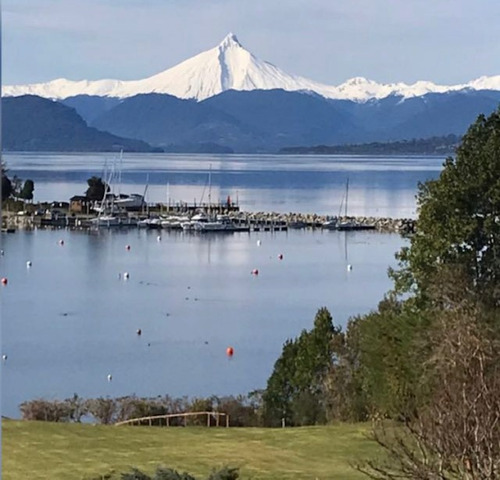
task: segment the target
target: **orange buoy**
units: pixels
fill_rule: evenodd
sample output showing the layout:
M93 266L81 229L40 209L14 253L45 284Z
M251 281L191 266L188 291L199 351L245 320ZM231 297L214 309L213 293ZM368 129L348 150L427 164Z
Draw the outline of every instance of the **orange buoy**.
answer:
M226 354L228 357L232 357L234 355L234 351L233 347L229 346L226 350Z
M279 254L278 257L279 260L283 260L283 254Z
M8 279L6 277L2 277L1 280L1 284L3 285L7 285L8 283Z

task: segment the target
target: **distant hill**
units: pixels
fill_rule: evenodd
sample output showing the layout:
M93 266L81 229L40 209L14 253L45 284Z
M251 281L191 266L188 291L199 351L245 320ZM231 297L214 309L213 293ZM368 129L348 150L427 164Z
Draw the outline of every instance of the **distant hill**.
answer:
M348 155L449 155L453 154L460 141L460 136L452 135L441 137L434 137L426 139L416 139L385 143L377 142L362 144L332 145L334 146L321 145L310 147L286 147L281 149L279 153L288 154L309 154Z
M105 97L86 95L78 95L60 100L61 103L75 109L84 120L89 124L95 119L120 103L120 99L112 97Z
M500 92L487 90L478 91L470 90L463 90L458 92L430 93L422 96L405 99L398 96L392 96L379 100L373 100L365 103L343 102L342 107L346 113L350 114L359 121L370 134L370 138L364 138L361 142L374 141L394 141L415 138L426 138L436 136L445 136L449 134L462 135L481 113L489 114L499 106L500 100Z
M274 90L228 91L205 100L200 104L209 106L225 113L236 119L256 135L260 141L258 145L260 149L276 150L286 145L292 145L315 144L319 142L346 142L360 139L366 133L363 126L350 113L338 108L338 104L311 93L288 92L280 89Z
M123 100L111 99L100 101L92 97L81 96L71 100L80 113L91 125L119 136L138 139L168 151L201 152L225 151L246 152L275 152L286 147L310 147L320 145L335 145L396 142L414 138L425 138L452 135L461 136L480 113L489 114L500 104L500 92L487 90L434 93L407 99L397 96L362 103L345 100L330 100L311 93L270 90L236 91L230 90L200 102L184 100L165 94L143 94Z
M108 131L114 134L131 138L136 138L171 151L203 151L204 144L210 152L217 148L232 150L232 145L251 145L258 141L257 136L253 135L239 120L213 107L190 100L183 100L167 94L143 94L123 100L117 105L96 118L91 124L99 129Z
M89 127L74 109L57 102L31 95L26 95L19 97L8 97L2 99L3 132L3 148L7 151L114 151L122 149L126 151L152 151L151 146L142 141L123 138Z

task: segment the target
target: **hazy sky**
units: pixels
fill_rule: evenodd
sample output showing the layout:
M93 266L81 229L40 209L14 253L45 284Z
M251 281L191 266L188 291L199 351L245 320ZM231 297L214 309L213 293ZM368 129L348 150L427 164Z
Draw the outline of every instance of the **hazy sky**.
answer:
M354 76L362 76L381 82L428 80L443 84L463 83L483 75L500 75L500 0L3 0L3 84L14 84L42 82L62 77L74 80L110 78L123 79L141 79L160 72L202 51L216 46L228 32L234 32L245 47L261 59L271 62L289 73L301 75L326 84L339 84Z

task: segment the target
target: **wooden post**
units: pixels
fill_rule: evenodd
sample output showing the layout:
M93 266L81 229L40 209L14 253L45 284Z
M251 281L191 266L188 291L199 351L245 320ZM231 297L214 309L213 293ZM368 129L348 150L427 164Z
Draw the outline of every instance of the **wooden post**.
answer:
M210 414L211 413L207 412L207 427L210 427Z
M220 414L221 413L217 412L216 417L216 427L219 427Z
M169 427L170 426L169 419L170 417L167 416L166 419L166 426Z
M152 425L152 419L153 418L149 417L149 424L150 428Z
M226 428L230 427L229 426L229 416L230 415L226 414Z

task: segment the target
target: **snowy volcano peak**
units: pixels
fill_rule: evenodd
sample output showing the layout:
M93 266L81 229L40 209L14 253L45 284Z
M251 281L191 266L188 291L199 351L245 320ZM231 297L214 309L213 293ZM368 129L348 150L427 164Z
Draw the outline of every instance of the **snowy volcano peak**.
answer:
M230 32L221 42L217 47L221 50L225 50L229 48L236 47L238 47L243 48L237 37L234 33Z

